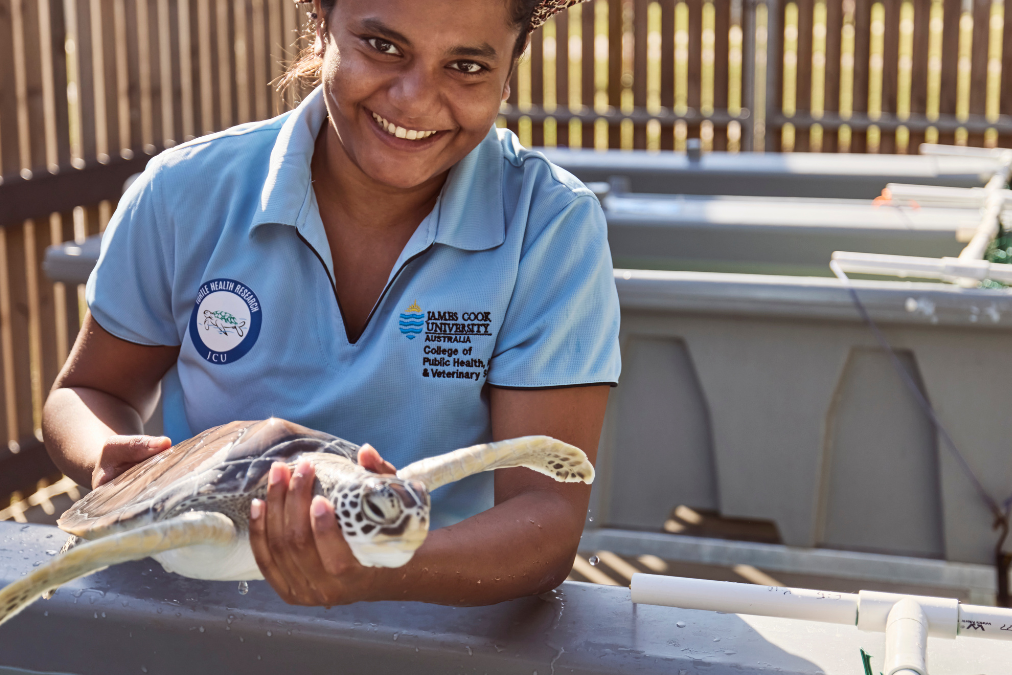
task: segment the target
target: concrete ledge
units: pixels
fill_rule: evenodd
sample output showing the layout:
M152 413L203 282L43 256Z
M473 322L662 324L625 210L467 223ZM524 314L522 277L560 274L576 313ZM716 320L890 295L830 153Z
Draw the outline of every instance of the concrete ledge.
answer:
M692 272L628 270L617 269L615 275L622 309L744 316L773 317L861 322L850 295L838 280L826 278ZM950 284L895 281L853 281L862 301L875 320L889 323L958 326L983 330L1012 328L1012 290L964 289Z
M823 549L806 549L778 545L612 529L599 529L584 532L581 542L581 550L606 550L628 556L649 554L670 560L727 566L748 564L765 570L922 585L943 589L968 590L980 601L990 596L992 604L996 588L996 575L994 568L984 565L949 562L917 558Z
M232 583L198 582L167 574L151 560L111 568L62 588L51 601L39 601L0 629L0 666L91 675L186 673L190 675L305 673L512 673L550 675L574 673L644 673L728 675L776 673L791 675L853 675L861 671L860 648L872 654L875 673L881 668L883 636L848 627L631 604L628 590L567 582L556 593L479 608L452 608L413 603L366 603L330 609L286 607L263 582L250 583L250 594L241 597ZM1006 672L1012 657L1012 644L970 639L940 640L929 639L929 658L936 672L957 675ZM19 577L63 542L62 532L50 527L0 523L0 584Z

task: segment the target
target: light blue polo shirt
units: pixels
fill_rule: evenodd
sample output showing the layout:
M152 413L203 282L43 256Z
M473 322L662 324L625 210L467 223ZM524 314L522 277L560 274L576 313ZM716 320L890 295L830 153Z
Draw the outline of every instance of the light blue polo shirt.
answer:
M492 128L484 140L452 169L432 212L421 222L398 259L358 341L347 339L335 291L332 258L310 179L315 138L327 118L321 89L315 90L296 110L268 121L243 125L187 143L159 154L126 193L104 235L101 256L87 286L87 302L96 321L113 336L142 345L181 345L177 366L167 381L164 402L167 431L174 443L213 426L236 420L279 416L360 444L369 442L396 466L491 439L488 386L534 389L617 382L620 373L619 310L603 212L595 196L576 178L520 145L512 132ZM442 488L433 495L433 525L453 523L493 506L492 474L484 473Z

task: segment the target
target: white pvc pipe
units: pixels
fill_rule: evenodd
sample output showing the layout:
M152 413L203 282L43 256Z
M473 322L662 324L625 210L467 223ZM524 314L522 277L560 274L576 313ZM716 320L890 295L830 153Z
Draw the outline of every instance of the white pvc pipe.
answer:
M940 259L904 256L837 251L832 254L832 260L845 272L906 277L936 278L949 281L964 279L981 280L990 279L1012 284L1012 265L1000 264L992 264L984 260L945 257Z
M631 583L632 599L634 603L661 605L722 612L799 619L855 626L857 615L858 595L850 594L756 585L644 574L633 574Z
M889 613L885 633L885 654L883 675L927 675L926 654L928 631L928 621L920 605L910 598L903 598L893 606Z
M865 591L855 594L694 579L646 574L633 574L631 584L632 601L636 603L677 607L687 609L798 619L857 626L860 630L882 632L887 628L890 612L900 600L909 599L917 603L926 618L927 635L952 639L959 635L1012 641L1012 609L959 604L955 599Z

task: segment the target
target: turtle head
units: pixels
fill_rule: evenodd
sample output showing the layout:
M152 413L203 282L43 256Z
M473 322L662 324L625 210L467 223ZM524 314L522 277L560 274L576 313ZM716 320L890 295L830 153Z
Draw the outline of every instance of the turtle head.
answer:
M392 475L366 474L359 480L336 488L331 496L337 518L352 552L362 565L377 567L399 567L407 563L426 538L429 526L430 501L428 491L420 481L402 479Z

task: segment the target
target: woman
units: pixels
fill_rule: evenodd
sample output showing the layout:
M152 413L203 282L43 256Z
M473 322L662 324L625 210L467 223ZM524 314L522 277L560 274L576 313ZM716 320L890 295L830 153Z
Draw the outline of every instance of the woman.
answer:
M523 0L314 0L318 23L310 70L319 65L321 85L292 113L201 138L160 154L125 195L104 237L102 256L87 286L90 314L45 406L46 445L58 466L77 481L99 485L171 443L140 435L166 373L165 414L174 440L227 421L277 416L383 449L363 448L359 462L380 473L416 459L492 439L547 433L595 456L609 388L619 377L618 307L602 209L583 184L493 127L499 105L509 94L509 76L534 26L569 2ZM293 474L280 463L271 469L267 499L251 507L251 543L264 576L288 603L330 605L365 600L405 599L450 604L484 604L545 591L561 583L570 570L586 514L589 486L557 483L523 468L473 476L433 494L434 530L407 566L395 569L362 568L348 550L327 500L311 500L312 469L302 464Z

